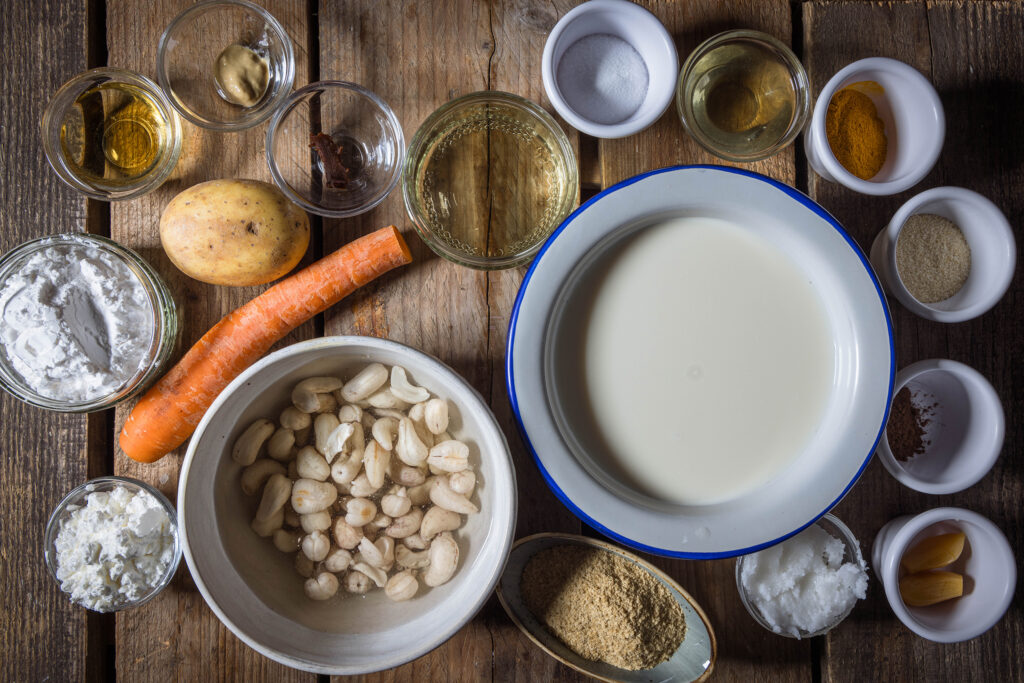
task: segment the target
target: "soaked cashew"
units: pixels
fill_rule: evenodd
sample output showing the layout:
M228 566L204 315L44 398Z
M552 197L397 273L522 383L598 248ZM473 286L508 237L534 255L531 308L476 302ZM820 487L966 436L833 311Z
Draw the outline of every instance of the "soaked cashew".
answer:
M264 486L262 498L256 513L256 521L263 522L280 513L283 525L283 509L292 492L292 481L282 474L273 474Z
M389 578L384 588L386 596L393 601L404 601L414 597L418 589L418 582L413 571L406 570L398 573Z
M290 460L292 452L292 448L295 443L295 431L283 427L276 430L267 443L267 452L270 457L276 460L284 462Z
M406 465L396 458L393 458L391 465L390 476L395 483L405 487L417 486L424 483L427 478L427 472L423 469Z
M294 430L295 438L295 446L301 447L307 445L309 442L310 436L312 432L312 422L308 425L300 429Z
M419 531L420 535L425 541L429 541L442 532L456 530L461 526L462 520L460 515L435 505L430 508L423 516Z
M333 430L327 437L324 442L322 452L327 462L332 463L338 454L344 454L352 446L353 438L356 433L356 426L352 423L341 423L338 427Z
M338 492L333 484L310 479L300 478L294 482L291 497L292 508L300 514L309 514L325 510L333 504L338 496Z
M425 388L412 385L408 378L406 370L402 367L397 365L392 367L390 377L390 388L393 395L409 404L416 404L426 401L430 398L430 394Z
M429 546L429 542L425 541L418 532L401 540L403 544L410 549L419 551L426 550Z
M431 477L422 484L408 488L407 493L412 505L424 505L430 502L430 490L436 477Z
M339 583L335 575L327 571L319 573L315 578L308 578L304 584L304 591L307 597L311 599L321 601L326 600L334 596L337 592L339 588Z
M323 456L313 446L306 446L298 451L296 458L296 470L299 477L306 479L313 479L319 481L324 481L331 475L331 467Z
M331 466L331 479L338 484L349 486L358 474L362 466L363 450L354 451L349 459L345 459L338 457Z
M435 398L427 401L424 407L424 423L428 429L432 434L437 435L444 433L447 429L449 421L449 412L447 400Z
M317 415L313 423L314 437L314 444L317 450L326 457L328 448L328 439L340 425L338 418L334 414L325 413Z
M462 514L473 514L479 511L477 506L463 496L456 493L449 487L447 477L442 476L433 477L429 489L429 496L431 501L436 505L448 510Z
M392 417L384 417L375 421L372 427L372 433L373 437L380 446L387 451L391 451L397 438L398 434L399 419Z
M273 460L263 458L255 461L243 470L241 476L241 487L244 493L248 495L256 495L270 477L275 474L285 475L286 471L285 467L279 463Z
M393 521L391 517L381 512L380 511L368 525L370 528L379 530L389 527Z
M374 491L379 490L384 484L386 475L390 465L391 454L389 450L384 449L376 440L371 440L365 447L363 458L363 465L365 469L365 476Z
M367 575L357 571L351 571L345 576L344 583L345 590L350 593L357 594L365 594L371 589L373 582Z
M281 414L279 420L282 427L296 431L302 430L311 426L312 422L312 417L307 413L305 413L293 406L288 406Z
M273 542L276 548L282 552L293 552L298 551L302 536L300 532L294 530L276 529L273 534Z
M318 414L327 413L337 413L340 404L333 394L318 394L318 407L316 411Z
M232 457L234 461L243 466L251 465L255 461L264 442L271 437L275 430L273 422L262 418L253 422L237 439L232 450Z
M339 421L343 423L349 422L353 423L357 422L361 422L363 413L362 409L356 405L346 404L339 409L338 416Z
M398 565L405 568L420 569L424 568L429 565L429 553L425 551L414 551L404 545L398 545L395 549L395 558Z
M250 526L258 536L266 538L271 537L275 531L281 528L283 524L283 510L279 510L277 513L264 520L254 519Z
M351 550L357 547L364 536L363 530L359 527L355 527L347 523L344 518L340 517L334 522L333 533L335 541L341 549Z
M306 413L319 412L321 395L330 396L330 392L340 389L343 384L340 379L332 377L312 377L298 383L292 391L291 399L295 407L299 410Z
M300 525L303 531L308 534L317 531L324 531L330 528L332 523L332 518L330 513L326 510L300 516Z
M314 531L303 538L301 542L301 551L314 562L322 561L327 556L331 546L329 538L321 531Z
M386 367L379 363L373 363L366 367L344 385L341 390L341 396L347 403L353 403L367 399L371 395L383 386L388 380L389 373Z
M386 409L403 410L408 407L408 403L397 397L389 388L385 388L371 395L367 400L370 406L379 409Z
M377 510L376 506L372 501L365 498L355 498L347 505L347 509L345 517L345 522L354 527L362 527L368 524L376 515ZM339 541L339 545L343 546Z
M350 565L352 561L352 555L348 550L341 548L334 548L328 554L323 563L323 568L330 572L341 572L346 570Z
M375 567L382 568L385 564L383 551L367 538L365 536L360 542L358 547L359 553L356 559ZM393 547L392 549L392 558L393 556Z
M364 562L354 562L352 565L353 572L361 573L367 576L379 588L383 588L387 581L387 576L386 572L379 568L370 565Z
M453 473L449 475L449 486L454 492L459 494L468 498L473 493L476 483L476 476L474 471L468 469L462 471Z
M404 464L414 467L418 467L424 463L429 453L428 448L420 438L416 431L413 421L409 418L404 418L399 422L398 440L395 446L395 453Z
M425 414L426 402L418 402L408 410L408 417L415 423L422 423L425 419Z
M393 522L385 531L389 537L402 539L420 531L424 513L420 508L415 508L410 510L407 514L397 518Z
M399 486L395 486L386 494L381 499L381 508L384 513L394 518L399 517L408 513L411 507L406 488Z
M442 533L432 541L429 551L429 565L423 574L423 581L427 586L434 587L442 585L451 579L457 566L459 557L459 547L449 531Z
M353 496L364 498L368 498L378 491L380 487L375 487L369 480L365 472L363 472L356 477L351 483L350 489Z
M347 443L346 447L350 453L357 451L361 453L365 448L365 432L366 430L362 424L358 423L352 423L353 429L352 435Z
M427 459L428 465L443 472L452 473L468 469L469 448L465 443L455 440L450 440L436 444L431 448Z
M401 411L392 409L380 408L374 408L373 413L376 419L374 425L378 419L391 418L399 421L407 415Z

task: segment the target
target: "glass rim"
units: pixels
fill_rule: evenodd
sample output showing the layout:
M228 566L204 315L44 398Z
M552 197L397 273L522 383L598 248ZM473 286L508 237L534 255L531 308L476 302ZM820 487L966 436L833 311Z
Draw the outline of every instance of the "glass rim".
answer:
M433 111L420 125L410 143L402 175L402 189L404 205L417 233L432 251L451 262L478 270L503 270L523 265L531 261L546 241L571 212L579 193L579 171L577 158L567 135L551 114L531 99L503 91L483 90L466 94L446 102ZM549 132L558 146L560 162L568 173L567 191L563 198L559 213L561 217L541 239L523 251L504 257L473 256L451 248L436 237L415 201L416 166L427 140L455 111L478 104L498 104L525 110Z

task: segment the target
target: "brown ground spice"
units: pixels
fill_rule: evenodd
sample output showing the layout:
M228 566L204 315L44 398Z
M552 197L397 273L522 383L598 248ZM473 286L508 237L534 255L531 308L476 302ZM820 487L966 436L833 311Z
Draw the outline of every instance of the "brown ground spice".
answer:
M904 462L925 452L927 446L925 428L931 423L934 413L934 404L929 404L922 401L915 401L909 388L904 387L896 395L893 401L886 429L886 437L894 457L899 461Z
M527 607L544 625L570 649L586 659L604 662L628 670L648 669L668 660L683 641L686 625L682 609L664 584L642 568L611 552L582 546L566 545L546 549L533 556L525 567L521 579L521 591Z

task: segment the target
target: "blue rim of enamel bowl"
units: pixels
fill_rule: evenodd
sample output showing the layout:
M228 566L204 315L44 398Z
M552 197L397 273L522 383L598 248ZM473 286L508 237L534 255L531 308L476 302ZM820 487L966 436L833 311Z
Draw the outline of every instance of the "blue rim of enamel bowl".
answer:
M871 459L883 435L891 404L896 371L895 364L894 332L887 302L880 284L862 249L831 214L809 197L792 187L761 174L746 170L715 165L679 165L654 170L628 178L602 191L583 204L565 219L542 246L528 270L518 291L510 318L506 356L506 388L519 433L543 478L556 497L579 519L604 535L630 548L657 555L681 559L722 559L755 552L781 542L809 527L838 504L860 478ZM885 317L889 348L889 377L887 398L882 420L871 448L851 480L837 497L824 509L803 525L790 532L770 541L745 548L718 552L687 552L667 549L643 544L613 531L582 511L557 484L543 465L527 433L521 416L515 384L513 352L520 309L528 284L548 248L573 221L590 206L606 196L651 176L669 172L689 169L700 169L731 173L763 182L781 191L824 220L840 234L860 260L875 288Z

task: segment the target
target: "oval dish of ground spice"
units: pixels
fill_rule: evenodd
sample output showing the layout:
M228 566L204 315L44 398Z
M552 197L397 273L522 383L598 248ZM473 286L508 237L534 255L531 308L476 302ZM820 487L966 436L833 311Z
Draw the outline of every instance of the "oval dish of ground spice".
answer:
M717 649L715 637L704 611L683 588L653 565L614 545L582 536L547 533L522 538L514 544L497 589L499 600L512 620L532 641L557 660L585 674L604 681L633 683L659 681L705 681L712 671ZM582 656L577 650L632 666L669 657L652 668L631 670ZM625 623L609 626L588 639L588 620L620 620ZM578 614L568 614L565 606L577 601L586 602ZM647 631L655 625L668 635L652 639ZM542 613L546 606L551 627L545 625L543 616L536 616L529 606ZM575 649L552 633L559 630ZM623 586L633 595L621 595ZM608 639L614 631L619 640ZM680 636L683 642L674 647Z

